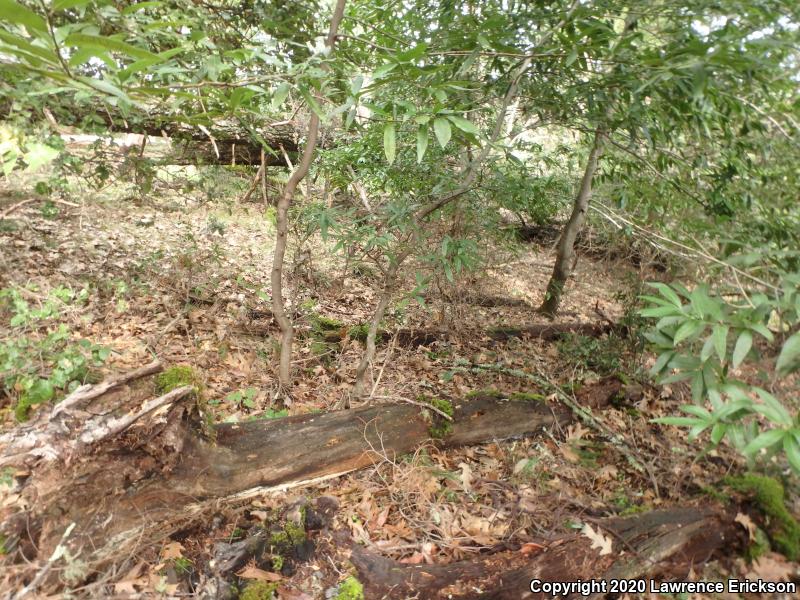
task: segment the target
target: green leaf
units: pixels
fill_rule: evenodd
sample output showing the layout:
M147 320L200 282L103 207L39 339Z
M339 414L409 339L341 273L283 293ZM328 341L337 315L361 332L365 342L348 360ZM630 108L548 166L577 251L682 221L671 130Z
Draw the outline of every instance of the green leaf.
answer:
M725 361L727 350L727 339L729 328L727 325L714 325L712 336L713 336L715 349L721 362Z
M84 6L92 0L56 0L53 4L53 11L60 11L79 7ZM123 9L122 14L127 14L127 11L132 7L128 7L125 9Z
M713 427L711 433L711 440L712 444L717 445L722 439L727 431L729 426L723 423L716 423Z
M754 389L764 404L753 404L753 408L766 416L769 420L778 425L782 425L787 427L791 427L793 423L792 416L784 405L776 397L764 390L759 388ZM762 410L766 407L766 411Z
M788 430L780 429L772 429L762 433L746 445L742 452L746 455L753 456L762 449L770 447L782 441Z
M658 375L672 358L676 354L673 352L665 352L660 355L651 369L650 372L653 375Z
M786 435L783 440L783 447L789 462L795 473L800 474L800 445L792 435Z
M428 127L425 125L420 125L417 131L416 139L417 159L418 164L421 163L427 150L429 141L429 136Z
M448 119L458 128L466 133L478 135L479 131L478 129L474 124L468 120L462 117L453 115L448 115Z
M384 150L387 160L390 165L394 163L396 151L396 138L395 123L388 123L384 129Z
M672 315L682 315L681 311L673 305L669 304L670 305L647 308L640 311L641 316L648 318L657 318Z
M737 368L748 354L752 346L752 335L750 331L746 330L741 332L734 348L732 359L732 367Z
M290 85L284 82L279 85L273 93L271 101L271 108L274 110L278 109L283 103L287 97L289 93L290 89Z
M382 65L375 70L373 74L373 79L379 79L393 70L398 66L398 63L390 63Z
M158 7L164 4L160 1L150 0L129 5L122 10L122 14L127 15L144 9ZM86 2L86 0L67 0L65 1Z
M690 426L697 426L705 423L703 420L695 418L674 416L675 417L665 417L653 419L652 422L661 424L685 427Z
M664 297L668 299L671 303L680 308L682 305L680 299L673 289L663 283L656 282L652 282L647 284L657 289Z
M781 375L786 375L800 368L800 332L796 332L785 341L776 363L776 370Z
M677 329L673 338L673 343L677 346L682 341L693 336L702 330L706 325L701 321L690 320L685 322Z
M417 45L409 50L402 52L398 53L396 57L399 62L412 62L417 60L422 57L427 49L428 43L422 42Z
M3 21L5 21L22 25L31 32L36 31L43 33L47 33L47 25L45 19L38 14L12 0L0 0L0 12L3 16Z
M65 45L74 46L80 48L86 47L91 48L97 48L109 51L121 53L134 58L145 59L149 59L158 58L158 55L139 47L127 43L118 39L77 33L71 33L65 40Z
M54 396L54 387L52 381L41 378L34 382L30 388L26 392L24 396L27 401L32 404L37 404L50 401Z
M452 133L450 123L446 118L439 117L439 118L434 119L434 131L437 139L441 147L445 148L451 137Z
M50 163L59 155L59 150L41 143L31 143L27 145L27 151L24 155L24 159L27 165L26 172L35 171L40 167Z

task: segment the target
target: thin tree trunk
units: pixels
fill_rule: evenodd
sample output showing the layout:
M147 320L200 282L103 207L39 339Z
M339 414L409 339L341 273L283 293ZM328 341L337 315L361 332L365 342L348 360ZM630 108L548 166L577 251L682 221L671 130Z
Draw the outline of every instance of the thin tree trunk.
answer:
M302 158L290 177L278 202L276 211L277 223L277 233L271 277L273 314L281 330L281 339L279 373L279 384L285 388L291 385L291 360L294 331L292 322L285 310L282 292L282 278L288 231L288 210L298 185L307 174L313 159L319 132L319 116L312 111L308 131L308 135ZM332 50L335 44L337 31L343 15L346 0L338 0L334 10L326 43L327 47Z
M573 204L573 209L570 217L560 236L557 248L557 255L553 270L540 311L546 315L552 317L557 313L565 284L571 272L573 265L575 240L584 222L591 197L593 180L604 145L606 134L602 128L598 128L595 133L593 145L588 158L579 191Z
M363 396L366 374L368 368L374 358L376 349L376 338L380 324L384 316L393 294L396 282L397 274L400 264L394 260L389 266L386 272L384 282L384 287L372 319L370 325L366 341L366 348L356 372L356 380L353 389L352 394L355 399L359 399Z

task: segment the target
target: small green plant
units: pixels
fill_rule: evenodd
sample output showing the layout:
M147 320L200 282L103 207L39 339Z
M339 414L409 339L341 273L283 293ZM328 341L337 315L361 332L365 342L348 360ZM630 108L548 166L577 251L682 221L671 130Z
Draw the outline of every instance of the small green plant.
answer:
M343 582L339 584L337 591L336 600L363 600L365 599L363 586L357 578L351 575L346 578Z
M690 381L694 404L680 406L690 416L670 416L654 420L659 423L689 428L688 439L692 440L709 430L711 446L715 446L725 438L754 465L757 458L767 459L782 451L795 472L800 473L800 418L789 403L750 383L737 380L733 374L749 357L759 354L755 342L760 337L765 344L775 341L775 335L768 327L773 314L781 314L787 322L800 322L800 277L786 275L787 282L782 294L772 299L763 294L752 294L746 303L734 305L718 295L711 294L707 286L699 285L691 291L679 284L652 283L659 295L643 296L650 306L640 312L642 316L657 321L645 336L659 355L650 372L664 383ZM776 363L776 374L785 376L800 366L800 333L795 333L784 341Z
M258 389L249 386L248 388L230 393L226 395L225 400L230 403L238 407L242 407L250 409L256 409L256 404L255 400L258 394Z
M606 336L599 338L575 334L567 334L557 344L559 352L564 358L572 364L579 364L590 370L602 375L610 375L618 372L622 366L622 359L621 355L624 349L619 339L613 335Z
M355 325L348 328L347 333L348 337L355 340L362 342L366 342L368 335L370 327L370 323L362 323L364 324Z
M426 419L430 420L429 433L430 437L434 439L441 439L447 436L452 430L452 421L445 418L437 412L429 410L425 410ZM418 396L417 401L431 406L452 418L454 414L454 407L450 401L440 398L423 396Z
M202 380L199 375L192 367L185 365L177 365L167 369L156 377L156 388L159 394L165 394L177 388L189 385L194 386L201 392L203 388Z
M273 600L278 586L278 582L254 581L247 584L239 595L239 600Z
M23 295L26 290L19 288L8 288L0 290L0 314L7 323L12 335L0 342L0 391L13 399L15 417L20 421L27 420L31 407L54 400L64 392L72 391L81 384L93 379L90 369L103 365L110 355L110 350L83 339L76 340L66 324L59 322L62 308L69 306L77 307L86 303L89 292L86 288L77 292L70 288L58 287L50 292L45 300L32 305ZM34 294L33 288L26 291Z

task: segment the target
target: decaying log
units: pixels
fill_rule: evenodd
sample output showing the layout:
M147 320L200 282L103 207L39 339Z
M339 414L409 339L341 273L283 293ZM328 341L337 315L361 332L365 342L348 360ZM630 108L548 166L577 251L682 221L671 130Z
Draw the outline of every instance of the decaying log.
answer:
M606 322L586 323L558 323L548 322L515 327L497 327L490 330L488 334L491 339L501 341L516 338L533 338L545 341L553 341L570 334L581 335L591 337L599 337L613 330L612 325Z
M516 326L497 327L489 329L483 335L495 341L504 341L516 338L528 338L546 341L554 341L565 335L574 334L595 337L599 337L614 330L614 326L606 322L584 323L560 323L547 322L541 323ZM379 331L376 338L384 343L396 336L398 345L408 347L426 346L436 342L445 341L454 334L450 331L445 329L402 328L395 331ZM324 331L323 337L326 342L337 342L345 338L348 334L348 329L344 327L339 330Z
M194 401L188 402L185 387L155 399L152 381L140 380L125 390L103 383L97 388L112 391L98 398L91 388L79 391L82 399L93 398L89 405L71 399L69 407L41 415L23 436L4 436L0 454L4 464L14 466L21 481L18 506L0 508L0 528L11 556L4 560L45 561L60 543L87 565L87 577L140 547L159 542L222 498L242 498L255 489L258 493L281 490L344 474L411 451L422 444L434 442L449 447L511 437L541 435L546 429L565 425L571 418L570 411L559 405L481 397L454 402L454 418L439 440L431 440L431 415L411 404L372 406L344 412L299 415L280 419L218 425L210 431L201 425ZM47 453L28 443L33 438L47 443Z
M592 528L611 540L612 551L603 556L585 535L577 534L562 537L546 544L540 552L509 551L484 555L477 559L444 565L405 565L381 556L358 545L353 546L351 558L369 598L476 598L497 600L538 599L551 596L530 592L530 580L535 579L551 582L568 582L577 580L650 577L668 580L673 578L686 579L691 568L708 560L715 551L734 542L737 536L733 515L709 508L680 508L654 511L625 518L603 519L591 524Z

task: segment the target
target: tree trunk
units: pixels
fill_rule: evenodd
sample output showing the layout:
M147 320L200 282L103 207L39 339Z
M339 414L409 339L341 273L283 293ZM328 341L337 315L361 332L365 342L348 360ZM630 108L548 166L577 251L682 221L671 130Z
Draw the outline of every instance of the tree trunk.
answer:
M575 198L571 215L559 238L556 259L551 277L548 284L544 301L539 310L544 314L552 318L557 313L561 300L564 287L573 267L574 247L575 240L584 222L591 197L592 183L603 148L606 135L602 128L598 128L595 133L593 145L588 158L579 191Z
M393 294L396 283L397 273L400 265L396 261L392 261L386 271L383 290L371 321L366 341L366 349L357 368L355 382L351 395L356 399L361 399L364 394L365 379L368 368L374 358L376 349L376 339L380 325Z
M474 560L442 565L406 565L381 556L353 544L351 560L369 598L479 599L496 600L541 599L553 596L532 592L531 580L546 582L568 582L596 580L654 578L658 581L674 579L684 580L691 569L711 558L715 551L728 547L738 538L733 513L722 512L707 507L658 510L625 518L603 519L589 524L592 528L610 541L612 552L602 555L589 538L581 534L568 535L534 548L532 552L510 551L484 555ZM607 582L606 593L592 594L596 598L602 598L612 591ZM586 597L591 594L574 593L569 597Z
M14 467L19 483L19 502L0 508L0 532L5 536L6 562L33 561L32 568L41 568L60 543L87 565L87 577L189 526L217 508L220 498L241 499L250 494L285 490L369 466L378 461L410 452L431 440L432 423L443 436L433 441L446 448L511 437L547 435L548 428L558 430L571 420L571 412L562 406L536 402L498 400L487 396L454 402L453 421L449 430L437 414L412 404L385 405L324 414L307 414L278 419L219 425L202 435L195 403L185 401L192 388L183 387L151 400L153 385L149 380L127 377L110 384L83 387L48 412L40 410L32 421L0 437L0 466ZM136 376L161 368L158 364L136 372Z
M298 185L307 174L314 156L319 130L319 116L312 111L309 123L306 145L300 162L290 177L276 208L277 232L271 277L273 314L281 329L281 338L279 372L279 383L285 391L291 384L291 361L294 330L292 322L285 310L282 292L282 274L288 234L288 210ZM337 31L343 15L346 0L338 0L331 21L326 43L331 52L335 44ZM285 399L289 398L289 394L284 394Z

